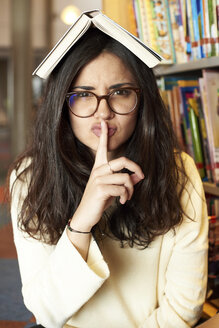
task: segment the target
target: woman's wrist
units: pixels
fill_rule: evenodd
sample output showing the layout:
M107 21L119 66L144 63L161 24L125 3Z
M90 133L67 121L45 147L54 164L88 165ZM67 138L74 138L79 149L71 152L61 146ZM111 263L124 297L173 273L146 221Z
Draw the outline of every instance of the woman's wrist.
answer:
M68 222L67 227L69 231L76 233L86 234L90 234L91 233L91 229L89 230L85 230L85 231L80 229L80 230L74 228L71 224L72 219L71 218Z
M68 221L67 227L70 232L72 230L70 229L80 232L90 233L93 226L92 226L87 223L87 219L86 221L81 219L81 215L80 217L75 213L73 217Z

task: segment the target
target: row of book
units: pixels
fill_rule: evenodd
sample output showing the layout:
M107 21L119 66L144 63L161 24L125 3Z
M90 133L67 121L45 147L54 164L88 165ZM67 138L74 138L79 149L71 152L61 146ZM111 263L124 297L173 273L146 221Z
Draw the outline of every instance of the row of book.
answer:
M219 186L219 70L208 70L204 69L202 72L202 77L176 77L166 76L159 79L158 83L162 97L166 105L169 109L174 129L180 145L182 149L191 155L194 159L202 180L214 183Z
M219 0L127 0L122 0L118 1L112 0L103 0L103 11L111 18L120 24L130 32L137 36L154 50L160 54L166 59L167 63L183 63L189 60L195 60L219 55Z

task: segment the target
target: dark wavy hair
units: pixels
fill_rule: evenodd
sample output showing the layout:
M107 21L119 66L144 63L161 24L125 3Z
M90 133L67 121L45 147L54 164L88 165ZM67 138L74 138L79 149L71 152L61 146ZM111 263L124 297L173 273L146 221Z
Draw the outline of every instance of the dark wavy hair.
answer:
M68 221L73 215L78 206L82 196L94 162L94 157L90 150L75 137L71 128L65 96L74 80L85 65L104 51L112 53L119 57L130 70L135 77L138 85L142 90L142 94L135 131L126 144L124 155L140 165L146 178L136 185L132 198L123 205L118 203L111 215L104 214L106 221L106 229L112 238L120 241L122 248L126 243L131 247L136 246L143 248L147 247L156 237L165 233L180 223L184 214L180 202L183 190L188 179L184 167L180 150L172 126L170 116L161 99L153 71L121 44L93 27L68 52L50 75L46 84L43 100L38 112L31 145L13 164L9 173L15 169L18 175L17 179L22 179L29 176L28 192L23 202L21 211L19 215L19 227L33 237L45 240L50 244L56 244L65 228ZM27 167L21 170L21 165L26 157L31 159ZM97 231L98 225L93 228L93 232Z

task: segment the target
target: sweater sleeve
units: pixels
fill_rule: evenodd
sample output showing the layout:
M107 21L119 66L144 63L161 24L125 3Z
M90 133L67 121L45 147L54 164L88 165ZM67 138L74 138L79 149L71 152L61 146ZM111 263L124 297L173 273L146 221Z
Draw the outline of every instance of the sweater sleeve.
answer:
M191 219L184 217L182 224L175 228L175 232L170 232L164 236L161 257L160 270L164 276L159 278L159 282L162 286L158 289L163 291L162 295L158 295L159 301L159 305L151 314L139 328L186 328L193 327L201 315L202 309L206 294L207 276L208 238L208 219L205 198L201 180L193 160L188 156L185 164L187 173L190 178L190 182L187 185L182 198L182 206L184 211L188 214ZM171 254L167 262L168 247L172 248ZM166 267L162 269L163 263L168 263Z
M37 322L48 328L60 328L91 298L109 276L109 270L93 237L90 244L87 262L86 263L67 237L66 229L63 233L57 244L52 246L30 237L19 229L17 224L19 211L26 192L27 187L25 183L17 180L14 185L12 192L11 214L15 245L17 250L18 260L21 275L22 285L22 293L26 307L33 313L36 318ZM12 172L10 183L11 187L16 178L15 172Z

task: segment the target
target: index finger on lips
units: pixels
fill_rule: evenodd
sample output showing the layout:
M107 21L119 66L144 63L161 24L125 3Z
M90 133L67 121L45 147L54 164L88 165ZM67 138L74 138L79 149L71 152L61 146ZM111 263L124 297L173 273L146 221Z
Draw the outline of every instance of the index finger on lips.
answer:
M104 164L108 163L107 153L108 135L108 128L107 123L103 120L101 120L101 134L99 139L99 143L97 148L95 160L94 167L98 167Z

